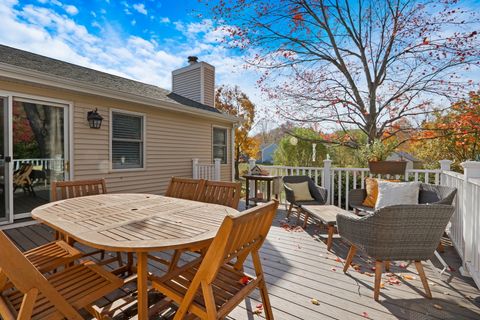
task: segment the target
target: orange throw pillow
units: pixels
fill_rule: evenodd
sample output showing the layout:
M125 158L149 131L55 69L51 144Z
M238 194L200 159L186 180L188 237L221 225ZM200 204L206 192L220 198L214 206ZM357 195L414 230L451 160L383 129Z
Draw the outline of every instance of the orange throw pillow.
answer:
M367 195L362 204L363 205L367 207L375 207L376 202L378 195L378 184L377 179L373 178L366 178L365 181L366 191Z

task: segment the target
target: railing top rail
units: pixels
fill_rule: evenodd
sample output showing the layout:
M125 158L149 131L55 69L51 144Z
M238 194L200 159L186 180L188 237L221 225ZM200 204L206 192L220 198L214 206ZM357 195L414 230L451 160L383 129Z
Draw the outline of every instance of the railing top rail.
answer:
M475 184L473 185L480 186L480 178L469 178L468 181L468 183Z
M406 172L409 173L416 173L414 172L423 173L440 173L443 171L439 169L407 169Z
M460 179L464 179L464 174L452 171L441 171L442 174Z
M335 171L355 171L362 172L360 171L368 172L369 170L369 168L345 168L333 167L332 170Z
M288 166L281 166L275 165L273 166L265 166L266 168L281 169L289 169L310 170L323 170L323 167L306 167Z

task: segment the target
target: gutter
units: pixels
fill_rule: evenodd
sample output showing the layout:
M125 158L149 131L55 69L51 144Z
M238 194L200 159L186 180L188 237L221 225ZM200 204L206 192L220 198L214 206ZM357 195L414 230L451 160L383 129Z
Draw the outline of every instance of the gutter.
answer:
M155 99L111 89L104 88L81 81L63 78L24 68L3 63L0 63L0 77L4 77L8 79L19 80L30 83L44 85L56 88L60 88L76 92L91 94L129 102L143 104L152 107L166 110L173 111L214 119L221 120L232 123L238 123L243 121L240 118L220 113L215 113L205 110L191 107L163 100Z

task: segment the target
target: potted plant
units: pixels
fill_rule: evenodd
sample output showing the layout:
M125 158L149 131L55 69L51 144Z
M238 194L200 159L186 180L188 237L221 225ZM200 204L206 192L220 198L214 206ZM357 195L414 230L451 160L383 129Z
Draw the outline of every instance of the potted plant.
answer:
M387 157L394 151L395 147L395 142L390 140L383 141L376 139L373 143L367 144L359 149L359 153L361 158L368 163L371 174L380 174L401 175L405 174L405 171L407 163L406 161L386 161Z

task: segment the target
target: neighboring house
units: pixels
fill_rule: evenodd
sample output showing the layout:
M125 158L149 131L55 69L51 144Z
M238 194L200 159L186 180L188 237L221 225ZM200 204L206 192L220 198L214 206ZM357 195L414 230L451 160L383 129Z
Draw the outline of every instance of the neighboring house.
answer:
M232 180L232 134L237 118L222 113L214 108L215 68L204 62L197 62L196 57L189 57L189 65L172 72L172 92L158 87L5 46L0 45L0 117L0 127L5 129L0 134L0 154L6 165L0 163L0 169L5 181L5 190L0 205L0 223L27 216L32 207L28 202L37 205L48 201L48 182L55 179L85 179L106 178L109 192L137 192L163 194L171 176L192 177L192 158L198 158L200 163L212 164L214 158L221 158L221 180ZM11 183L14 169L18 169L23 161L34 163L34 170L42 170L47 176L45 184L39 183L35 188L35 196L26 194L19 188L14 194ZM103 119L100 129L91 128L86 115L95 109ZM22 197L30 197L26 203Z
M406 152L402 151L395 151L387 157L387 160L400 161L406 161L407 163L407 169L411 170L412 169L421 169L423 164L422 161L416 158L412 155Z
M260 157L261 163L268 163L273 164L274 159L273 158L275 152L278 146L276 143L271 143L271 144L263 146L260 147Z

